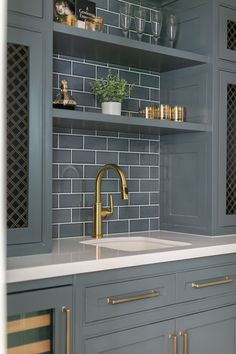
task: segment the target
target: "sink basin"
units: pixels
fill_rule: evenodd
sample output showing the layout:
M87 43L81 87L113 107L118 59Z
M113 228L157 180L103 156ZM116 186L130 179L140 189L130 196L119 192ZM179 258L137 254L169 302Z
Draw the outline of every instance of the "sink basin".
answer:
M102 247L108 248L121 251L134 252L140 251L159 250L166 248L179 247L189 246L192 244L190 243L173 241L154 238L142 237L115 237L111 238L106 238L98 240L94 239L95 240L82 241L81 243L83 244Z

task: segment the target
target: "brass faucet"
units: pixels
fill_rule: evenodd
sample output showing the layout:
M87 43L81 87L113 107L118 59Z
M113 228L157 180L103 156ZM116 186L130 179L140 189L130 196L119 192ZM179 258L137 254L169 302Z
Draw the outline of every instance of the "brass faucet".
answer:
M116 171L120 179L121 191L121 197L124 201L128 199L128 190L126 180L124 173L120 167L118 165L114 164L106 164L100 168L97 174L96 180L95 199L95 203L93 209L93 220L94 234L93 236L98 239L102 238L102 219L103 219L113 214L113 199L111 194L110 197L110 206L107 210L107 208L102 208L101 197L101 184L102 178L105 172L110 169Z

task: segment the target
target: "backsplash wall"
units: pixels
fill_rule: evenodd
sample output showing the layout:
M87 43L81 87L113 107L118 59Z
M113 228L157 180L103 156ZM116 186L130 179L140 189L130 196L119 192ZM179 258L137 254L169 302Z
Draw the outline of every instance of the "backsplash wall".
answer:
M94 202L95 178L99 167L106 163L116 163L120 165L126 175L129 192L129 201L122 201L119 193L120 187L118 178L112 170L104 180L102 186L102 199L104 207L108 205L109 194L113 194L114 204L114 212L112 216L103 221L103 234L153 230L159 230L159 195L160 187L159 174L159 136L136 134L108 131L59 128L54 127L53 140L53 237L68 237L88 235L92 235L92 206ZM124 67L77 58L54 55L53 92L54 97L59 93L60 81L64 79L68 80L70 92L79 105L75 108L79 111L94 112L101 112L101 105L90 91L90 83L99 78L106 76L109 70L127 80L129 84L133 84L134 88L129 97L122 103L122 114L130 116L137 115L139 108L158 104L160 95L160 78L158 73L151 72L129 67ZM104 17L106 24L110 21L110 25L105 27L107 32L118 35L122 35L119 28L118 2L113 0L98 0L97 5L97 12ZM151 37L147 34L142 38L147 41L151 41ZM136 34L131 32L130 36L136 36Z

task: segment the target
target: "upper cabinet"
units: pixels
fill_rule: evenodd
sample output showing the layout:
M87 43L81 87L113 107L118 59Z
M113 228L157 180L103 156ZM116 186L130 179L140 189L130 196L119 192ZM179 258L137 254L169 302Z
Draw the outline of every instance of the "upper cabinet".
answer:
M9 8L15 12L9 10L8 22L7 43L7 222L8 232L7 239L9 255L19 255L50 251L51 227L51 132L51 87L52 83L51 75L52 39L50 32L50 24L43 15L43 9L51 12L51 5L46 2L28 1L11 1ZM38 20L35 16L43 19Z
M236 62L236 9L232 9L220 6L219 15L220 16L219 29L220 33L219 34L219 58L231 61Z

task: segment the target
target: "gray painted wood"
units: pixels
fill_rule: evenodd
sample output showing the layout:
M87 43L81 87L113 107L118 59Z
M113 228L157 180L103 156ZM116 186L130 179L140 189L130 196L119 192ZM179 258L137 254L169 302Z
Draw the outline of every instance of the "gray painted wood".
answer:
M8 10L22 14L33 16L41 18L43 17L43 0L34 1L24 0L9 0L8 3Z
M221 6L220 5L219 16L219 26L220 24L219 31L220 31L219 36L219 56L221 59L225 59L231 61L236 62L236 50L229 49L227 45L227 37L228 39L227 32L227 23L229 20L234 22L235 24L236 22L236 9L231 9Z
M169 134L175 134L184 132L186 133L196 131L204 132L208 131L209 127L207 124L183 122L184 123L179 122L159 120L150 120L138 117L131 117L133 118L122 116L108 115L97 113L92 113L76 111L72 111L59 109L53 109L54 126L65 127L92 129L96 128L104 130L116 130L128 132L138 132L152 134L157 134L161 133L162 135Z
M54 26L54 53L59 54L89 59L121 65L130 66L150 70L154 70L158 72L164 72L180 68L198 65L208 62L208 58L202 55L183 51L162 46L155 46L143 42L139 42L108 34L97 32L89 31L55 23Z
M71 285L66 287L62 287L35 291L23 292L16 294L8 295L8 316L23 314L33 312L45 310L51 310L53 318L52 327L53 352L60 354L64 354L66 346L66 317L65 313L62 313L62 306L66 306L68 309L72 310L72 289ZM72 345L72 333L70 339Z

